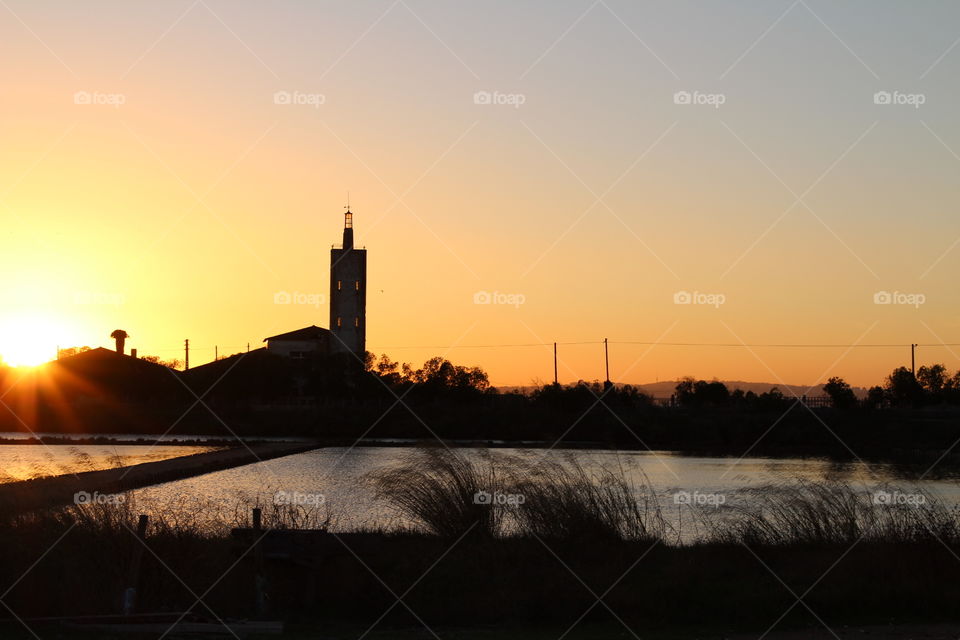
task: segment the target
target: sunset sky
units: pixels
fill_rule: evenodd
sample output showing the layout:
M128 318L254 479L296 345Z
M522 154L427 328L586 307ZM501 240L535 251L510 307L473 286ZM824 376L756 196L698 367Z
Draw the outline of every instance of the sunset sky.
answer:
M205 0L153 3L2 0L0 12L0 212L2 216L0 356L13 364L54 357L56 346L111 346L110 331L123 327L140 354L182 359L183 339L190 338L192 364L259 345L266 336L329 320L326 303L275 305L276 293L327 294L330 244L339 242L348 190L359 244L369 249L368 350L417 364L434 354L487 369L495 385L552 380L552 348L522 344L611 341L611 378L637 384L685 376L812 385L836 374L857 385L877 384L894 366L909 365L909 344L960 343L960 215L960 120L960 6L956 2L800 1L713 2L593 0L534 2L252 2ZM604 378L602 344L561 345L560 381ZM655 346L623 343L900 344L904 347L811 348ZM921 346L917 362L960 367L960 347ZM678 292L702 293L692 301L716 304L675 304ZM476 293L499 293L492 300L516 304L475 304Z

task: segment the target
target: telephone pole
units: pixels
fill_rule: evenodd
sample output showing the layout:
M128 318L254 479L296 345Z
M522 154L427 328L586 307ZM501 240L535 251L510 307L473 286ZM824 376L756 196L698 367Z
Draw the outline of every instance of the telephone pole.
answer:
M609 365L608 338L604 338L605 363L606 379L607 384L611 383L610 382Z
M189 370L189 339L185 339L185 370Z
M912 342L911 347L911 373L916 377L915 364L915 350L918 345Z
M218 346L215 345L215 356L214 361L217 361L218 359Z
M557 355L557 344L555 341L553 345L554 367L554 385L558 385L558 378Z

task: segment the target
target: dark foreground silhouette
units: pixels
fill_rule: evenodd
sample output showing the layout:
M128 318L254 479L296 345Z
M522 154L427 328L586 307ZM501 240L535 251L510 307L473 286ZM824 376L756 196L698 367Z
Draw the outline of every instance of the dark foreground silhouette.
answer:
M326 533L303 507L266 505L260 528L251 525L249 508L238 511L237 528L202 526L183 514L153 517L142 540L138 538L136 504L94 504L4 518L0 532L0 580L15 584L3 600L27 624L44 632L60 628L64 620L43 620L51 616L93 624L87 616L119 613L125 589L136 587L136 613L170 613L191 622L260 618L315 630L347 629L357 638L367 629L500 628L554 629L557 636L573 625L608 629L596 637L653 632L671 638L689 627L716 633L860 624L957 621L959 529L958 514L931 500L922 508L873 503L843 485L809 484L761 495L733 521L710 521L689 507L688 518L705 528L696 541L679 545L677 530L666 525L658 508L636 499L636 489L614 473L592 478L576 466L488 465L440 450L415 454L405 464L370 477L408 528L392 534L374 530ZM522 505L475 500L478 491L511 492L525 497Z

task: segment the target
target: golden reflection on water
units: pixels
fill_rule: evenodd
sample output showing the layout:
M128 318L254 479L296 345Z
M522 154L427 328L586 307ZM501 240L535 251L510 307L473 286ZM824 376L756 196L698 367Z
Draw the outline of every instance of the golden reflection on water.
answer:
M41 477L107 469L161 460L208 451L214 447L200 446L178 446L164 445L153 447L149 445L54 445L32 444L11 444L0 446L0 483L31 479Z

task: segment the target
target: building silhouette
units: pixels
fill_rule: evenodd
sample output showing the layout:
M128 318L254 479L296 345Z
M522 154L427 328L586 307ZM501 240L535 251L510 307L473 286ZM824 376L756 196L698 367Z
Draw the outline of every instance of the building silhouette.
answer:
M365 352L367 272L366 267L366 250L354 247L353 226L353 215L348 206L345 216L342 246L331 248L330 287L330 314L329 329L332 334L330 348L333 353L354 353L362 357Z
M271 353L297 360L307 359L319 355L325 355L330 352L331 332L326 329L312 325L304 328L269 337L264 339L267 344L267 349Z

